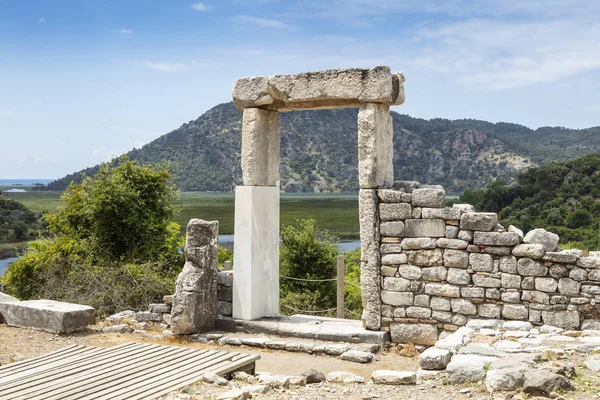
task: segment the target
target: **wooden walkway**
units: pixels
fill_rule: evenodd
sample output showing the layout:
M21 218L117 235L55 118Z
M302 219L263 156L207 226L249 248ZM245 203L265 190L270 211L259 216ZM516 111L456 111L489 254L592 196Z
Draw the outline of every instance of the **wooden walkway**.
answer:
M197 381L204 373L211 372L221 375L251 366L260 356L227 351L203 350L153 344L128 343L110 348L102 348L79 345L74 345L37 358L30 359L0 367L0 399L5 400L18 399L39 400L96 399L153 399L189 385Z

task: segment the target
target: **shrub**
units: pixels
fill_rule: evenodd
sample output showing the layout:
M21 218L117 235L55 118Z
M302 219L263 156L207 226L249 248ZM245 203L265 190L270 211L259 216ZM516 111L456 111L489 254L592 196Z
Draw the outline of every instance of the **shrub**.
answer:
M49 230L49 236L30 243L28 248L21 259L10 265L3 279L7 292L22 299L45 298L92 305L102 314L121 310L125 308L141 309L151 302L159 301L164 294L172 293L176 276L182 265L183 255L178 251L182 243L179 225L171 220L176 212L171 203L175 198L175 188L170 184L171 172L164 168L139 165L131 161L123 160L119 166L111 168L106 163L93 178L85 178L81 184L71 184L62 196L67 205L55 213L45 215Z
M280 249L280 293L283 313L295 313L295 311L284 308L286 306L304 310L323 310L335 307L336 301L336 284L335 280L337 272L336 263L336 257L338 253L337 244L337 239L325 231L317 228L315 219L296 219L296 226L286 226L281 231L281 237L282 245ZM286 277L313 280L323 280L332 279L332 281L312 282L284 278Z

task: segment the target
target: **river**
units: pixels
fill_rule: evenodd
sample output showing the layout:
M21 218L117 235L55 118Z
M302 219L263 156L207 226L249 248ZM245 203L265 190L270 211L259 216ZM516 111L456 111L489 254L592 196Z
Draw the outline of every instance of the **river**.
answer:
M0 276L2 276L10 264L18 259L17 257L10 257L8 258L0 259Z

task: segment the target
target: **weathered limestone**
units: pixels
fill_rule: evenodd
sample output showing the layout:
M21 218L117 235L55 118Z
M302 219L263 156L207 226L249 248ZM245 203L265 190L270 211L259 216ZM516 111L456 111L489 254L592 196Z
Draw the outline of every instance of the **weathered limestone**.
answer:
M417 324L405 323L392 323L390 326L390 332L393 342L400 343L409 343L427 345L433 345L436 343L438 336L438 332L435 325L418 323Z
M441 219L407 219L405 222L404 235L405 237L414 238L427 237L432 238L436 237L441 238L445 237L445 222Z
M379 227L379 222L377 210L377 195L375 190L365 189L361 189L359 193L359 209L361 248L361 281L363 312L363 323L367 329L379 330L381 326L381 312L380 263L380 259L379 244L380 240Z
M460 228L463 229L475 231L490 231L494 229L498 223L498 219L497 214L493 213L485 213L467 212L462 214L460 222Z
M358 115L358 144L359 174L359 185L361 189L367 189L391 187L393 183L393 147L392 138L393 134L392 123L392 119L389 113L389 106L387 105L372 103L361 105Z
M186 245L184 251L186 262L182 271L179 275L176 282L176 290L171 311L171 328L174 334L190 334L213 330L217 316L217 286L218 252L217 248L218 232L218 221L210 222L198 219L193 219L188 223L186 237Z
M445 201L445 190L441 189L425 188L421 188L413 190L412 195L412 202L413 206L418 207L424 207L439 208L444 207ZM431 216L427 217L422 218L431 218ZM431 212L427 211L426 214Z
M54 333L70 333L85 330L88 324L92 324L93 316L96 310L92 307L83 305L47 300L30 300L28 301L14 301L0 302L0 313L4 318L7 325L12 326L26 328L32 328Z
M544 246L545 251L550 252L554 252L558 244L559 239L558 235L540 228L541 229L535 229L528 232L523 239L523 242L527 244L540 244Z
M235 200L235 231L236 239L234 243L233 318L254 319L262 317L271 317L279 314L279 187L261 187L237 186Z
M233 88L233 102L240 109L256 107L281 111L288 111L296 109L305 109L337 108L358 107L364 103L380 103L386 105L401 105L405 100L403 83L405 78L400 74L392 74L389 67L380 66L369 69L346 68L287 75L277 75L269 77L254 77L242 78L236 81Z
M255 108L248 108L243 111L241 162L244 186L279 186L280 177L279 172L280 150L280 122L279 113L275 111L263 110Z

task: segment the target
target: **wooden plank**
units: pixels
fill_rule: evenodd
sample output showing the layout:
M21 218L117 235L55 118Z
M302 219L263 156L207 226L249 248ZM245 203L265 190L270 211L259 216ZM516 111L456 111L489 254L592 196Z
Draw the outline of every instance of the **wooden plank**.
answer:
M160 349L164 353L155 355L147 362L144 360L138 360L134 363L126 365L121 365L117 368L99 373L97 371L87 374L78 374L71 379L65 382L66 388L57 392L47 393L49 399L66 399L78 393L81 397L88 390L98 390L106 384L110 387L114 387L120 383L127 383L129 377L140 376L145 376L157 368L164 368L164 364L168 365L179 358L186 360L192 357L198 357L198 353L191 349L165 347ZM210 350L204 350L199 353L206 353Z
M100 365L90 370L84 371L76 371L75 373L53 381L34 391L29 391L28 396L35 398L40 398L42 394L44 398L52 398L58 396L58 400L65 398L64 392L69 390L69 386L79 387L79 382L89 380L99 376L113 376L118 375L119 371L126 371L139 365L146 365L150 362L162 362L166 353L175 353L179 354L186 349L174 349L166 347L161 347L142 356L138 356L128 359L118 359L116 363Z
M214 350L199 350L182 347L134 343L128 343L110 348L98 348L75 345L38 357L0 368L0 400L23 399L66 400L83 399L93 400L144 399L152 399L189 385L197 381L205 372L213 372L221 375L254 363L261 356Z
M131 375L119 375L116 380L110 382L110 386L94 386L87 388L80 396L66 397L65 399L97 399L101 396L109 396L111 399L114 392L124 388L128 388L132 385L139 382L141 383L156 376L167 375L171 374L179 368L186 368L191 364L204 361L214 357L219 356L222 352L211 350L204 352L205 351L192 350L192 353L178 361L165 365L154 365L151 371L145 371L137 372Z
M147 391L143 397L139 397L139 399L154 399L167 394L175 390L186 387L198 381L202 375L208 372L212 372L218 375L222 375L226 373L234 371L248 365L255 363L256 360L260 359L260 355L246 355L236 362L225 361L206 370L199 374L193 374L193 376L185 377L176 381L172 381L168 384L165 384Z
M120 354L124 349L132 347L129 343L127 346L118 346L113 348L93 350L93 354L88 357L78 357L76 356L59 360L58 362L51 362L37 365L26 370L0 379L0 392L7 387L10 387L10 382L30 378L38 379L43 376L58 368L66 368L70 366L75 367L83 362L87 363L94 360L103 355Z
M153 345L147 344L143 345L130 346L137 348L132 349L127 353L128 349L119 349L115 352L108 349L94 356L90 359L84 358L80 358L69 364L59 366L55 369L29 375L25 377L19 376L19 379L13 380L0 386L0 394L6 395L27 387L31 385L40 385L50 381L53 381L61 377L70 375L76 371L88 370L98 365L106 364L108 362L117 362L122 361L117 357L122 356L131 357L150 352L161 345Z
M147 397L146 392L159 385L170 384L183 376L189 376L193 374L199 379L206 369L212 365L217 364L222 361L229 359L238 353L225 353L225 354L210 361L191 366L184 366L184 368L179 368L168 374L161 375L157 377L153 377L134 384L115 392L110 393L108 397L104 396L95 398L98 400L115 400L138 399Z
M60 357L67 357L70 355L83 350L87 350L87 347L82 345L74 345L58 350L54 351L43 356L32 358L27 359L17 362L0 366L0 377L11 373L16 370L23 368L26 368L30 365L52 359L60 359Z

